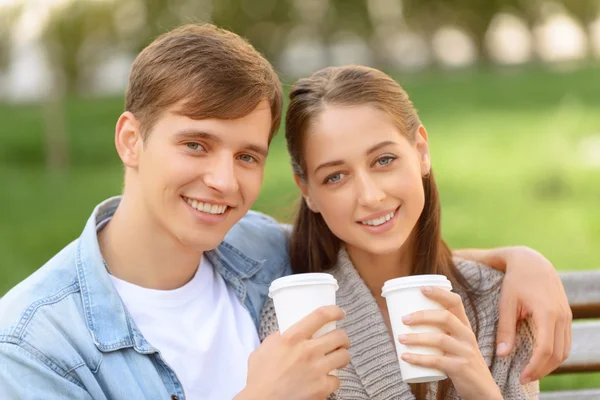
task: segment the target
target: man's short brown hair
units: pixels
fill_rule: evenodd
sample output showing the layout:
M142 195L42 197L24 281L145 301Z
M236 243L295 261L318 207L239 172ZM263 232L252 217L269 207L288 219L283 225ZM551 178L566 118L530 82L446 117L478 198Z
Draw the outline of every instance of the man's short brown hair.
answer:
M221 119L234 119L242 117L252 112L261 101L266 100L270 103L272 122L270 135L271 139L280 126L282 107L282 91L279 79L271 64L250 44L238 35L209 24L191 24L182 26L158 37L137 56L133 64L126 94L125 105L126 111L132 112L141 123L143 135L147 137L148 133L156 121L165 110L178 103L178 107L174 112L194 119L216 118Z

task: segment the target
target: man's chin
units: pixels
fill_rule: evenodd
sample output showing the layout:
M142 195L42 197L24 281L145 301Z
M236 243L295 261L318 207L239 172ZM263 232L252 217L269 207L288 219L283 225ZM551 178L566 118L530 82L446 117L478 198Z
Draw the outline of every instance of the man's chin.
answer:
M208 236L209 235L192 236L188 236L186 240L182 240L183 244L189 249L193 251L200 252L210 251L216 249L223 241L225 235L219 235L215 234Z

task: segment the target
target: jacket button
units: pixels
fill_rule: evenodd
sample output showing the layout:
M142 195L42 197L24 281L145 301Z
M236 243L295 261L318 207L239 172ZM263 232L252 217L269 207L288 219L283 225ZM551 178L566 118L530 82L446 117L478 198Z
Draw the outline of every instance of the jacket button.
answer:
M177 395L173 394L172 396L171 394L171 400L177 400L179 399Z

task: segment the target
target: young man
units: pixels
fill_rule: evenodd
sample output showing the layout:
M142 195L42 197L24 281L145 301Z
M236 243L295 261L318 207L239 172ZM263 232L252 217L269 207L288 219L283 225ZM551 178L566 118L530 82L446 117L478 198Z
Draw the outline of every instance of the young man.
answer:
M270 64L239 36L209 25L184 26L158 38L138 55L133 65L126 97L126 109L116 124L115 145L125 167L123 196L109 199L97 206L79 238L63 249L44 266L8 293L0 302L0 387L2 398L85 399L322 399L335 390L340 382L328 372L348 363L348 337L339 329L316 340L311 337L325 323L343 318L343 311L335 307L319 309L282 335L274 335L259 346L256 328L270 282L289 272L285 229L269 217L249 211L260 190L267 151L281 120L282 94L278 78ZM530 314L546 316L540 326L558 329L568 325L568 313L559 309L566 304L559 279L543 258L529 250L519 248L466 254L503 269L509 261L506 317L505 352L509 351L517 320ZM530 282L517 282L532 271L543 275L533 293L553 291L557 303L535 302ZM570 336L559 335L561 344L542 336L542 349L558 355L551 365L563 360ZM534 361L532 375L543 373L549 357ZM532 260L534 267L519 266Z

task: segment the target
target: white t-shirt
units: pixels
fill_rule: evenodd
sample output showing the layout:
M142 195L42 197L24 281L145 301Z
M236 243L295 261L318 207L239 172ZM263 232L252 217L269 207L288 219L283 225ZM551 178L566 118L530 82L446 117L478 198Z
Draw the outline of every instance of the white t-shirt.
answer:
M189 283L177 289L164 291L143 288L111 276L112 281L130 314L147 341L159 351L163 359L174 371L183 386L186 398L190 400L202 399L213 400L231 399L245 387L247 375L247 364L250 353L258 347L259 341L256 328L248 312L235 295L233 290L205 257L204 256L195 275Z

